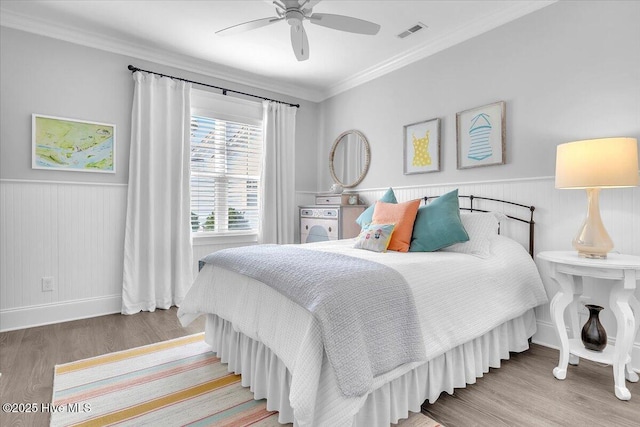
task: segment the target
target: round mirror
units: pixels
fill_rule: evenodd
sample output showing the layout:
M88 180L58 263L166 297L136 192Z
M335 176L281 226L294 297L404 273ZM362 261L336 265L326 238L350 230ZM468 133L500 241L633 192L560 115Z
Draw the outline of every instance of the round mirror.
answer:
M366 138L361 132L354 130L349 130L339 135L331 148L329 160L330 173L335 183L340 184L342 187L349 188L356 186L363 180L368 170L370 161L370 149L369 144Z

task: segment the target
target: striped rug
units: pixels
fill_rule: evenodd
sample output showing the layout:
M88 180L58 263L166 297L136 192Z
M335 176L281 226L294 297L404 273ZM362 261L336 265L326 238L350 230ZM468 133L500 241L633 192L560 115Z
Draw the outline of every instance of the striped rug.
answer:
M282 426L277 421L278 412L266 411L266 400L254 400L249 388L241 387L240 376L227 372L227 364L222 364L204 341L204 334L198 334L61 365L55 367L52 405L47 409L51 414L51 426L103 426L107 425L130 426L150 425L157 426L245 426L268 427ZM397 427L444 427L418 412L399 423Z
M266 400L254 401L252 392L240 385L240 376L229 373L226 364L222 364L204 341L204 334L198 334L62 365L55 366L54 387L51 411L51 426L157 425L168 426L177 425L200 426L277 426L277 412L266 411Z

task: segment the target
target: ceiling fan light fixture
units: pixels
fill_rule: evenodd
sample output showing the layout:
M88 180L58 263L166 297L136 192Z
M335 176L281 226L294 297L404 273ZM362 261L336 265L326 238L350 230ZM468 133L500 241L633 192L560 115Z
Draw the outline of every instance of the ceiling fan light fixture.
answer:
M304 15L298 10L290 10L292 9L286 11L286 19L289 25L294 26L295 26L298 31L301 26L302 26L302 22L304 18Z

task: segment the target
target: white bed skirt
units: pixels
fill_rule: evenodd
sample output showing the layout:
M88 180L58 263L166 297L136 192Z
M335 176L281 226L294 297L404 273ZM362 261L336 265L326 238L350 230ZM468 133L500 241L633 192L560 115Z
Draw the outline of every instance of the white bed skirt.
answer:
M353 419L352 426L387 426L409 416L409 412L420 412L421 405L426 399L433 404L443 391L453 395L454 388L461 388L473 383L491 368L499 368L502 360L509 359L509 352L520 352L529 349L528 339L536 332L535 310L531 309L521 316L502 324L482 336L438 356L374 390L368 397ZM223 363L227 363L229 371L242 375L242 385L251 389L256 399L267 399L267 409L279 411L278 421L282 423L295 423L293 411L289 403L291 376L283 362L265 345L234 330L231 323L213 314L208 314L206 325L206 339Z

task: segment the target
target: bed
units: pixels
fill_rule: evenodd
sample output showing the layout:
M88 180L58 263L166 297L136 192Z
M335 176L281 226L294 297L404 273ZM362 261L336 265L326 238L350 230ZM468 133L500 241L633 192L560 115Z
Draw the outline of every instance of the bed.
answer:
M205 338L230 371L242 374L242 386L250 387L256 399L267 399L267 409L279 411L279 422L305 425L386 426L419 411L424 401L434 402L442 392L453 393L454 389L472 384L492 367L497 368L510 353L528 350L529 338L537 331L533 308L548 300L532 257L533 237L529 241L530 253L519 243L498 233L502 223L511 219L526 222L533 231L533 207L512 204L531 210L530 220L482 211L474 207L474 196L471 196L471 207L460 208L469 211L459 215L470 239L433 252L375 252L354 248L354 239L283 246L284 254L303 252L318 260L346 257L354 260L354 265L380 264L404 278L415 304L414 324L417 322L419 332L410 335L411 327L398 328L398 336L422 335L416 352L405 351L395 335L387 332L398 308L368 310L385 319L364 321L368 326L364 329L380 329L383 335L394 335L391 344L385 342L379 346L388 350L379 355L353 356L363 354L349 350L345 344L336 352L323 318L286 295L279 288L266 284L267 279L223 264L205 263L177 313L184 326L202 315L206 316ZM397 356L399 362L368 372L369 361L377 357L387 361ZM315 267L329 278L335 266L329 261ZM353 298L353 306L363 306L368 295ZM351 370L364 371L362 377L348 378ZM257 256L272 248L256 248ZM352 340L349 334L338 343Z

